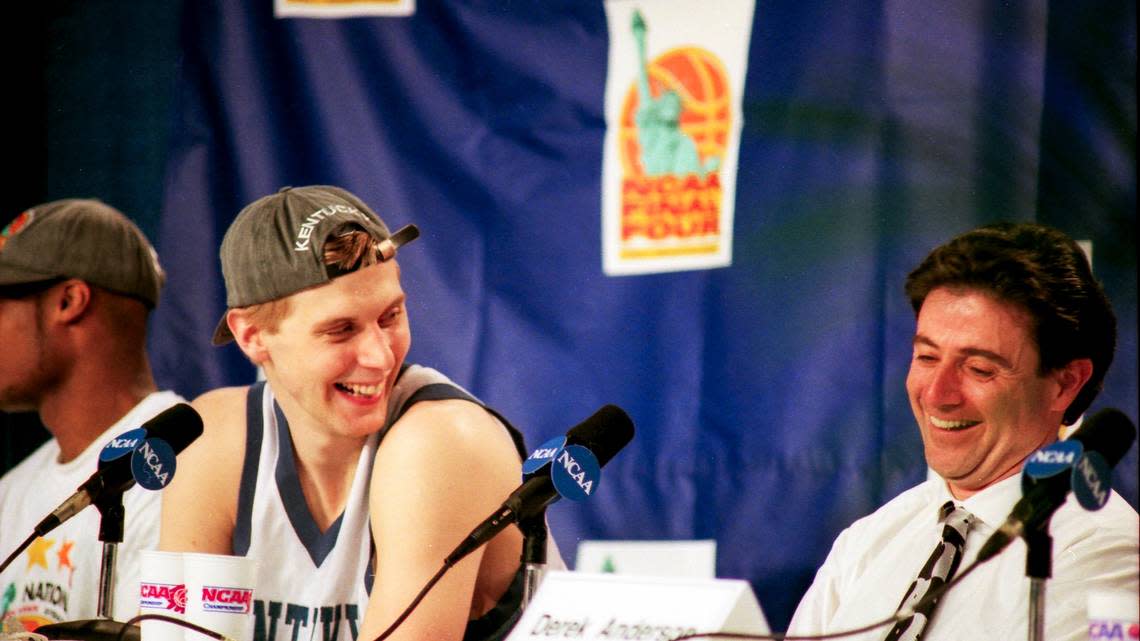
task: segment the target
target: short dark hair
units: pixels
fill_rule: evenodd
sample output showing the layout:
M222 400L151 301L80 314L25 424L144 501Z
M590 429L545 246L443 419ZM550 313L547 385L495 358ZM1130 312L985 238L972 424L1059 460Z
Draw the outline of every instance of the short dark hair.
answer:
M964 288L984 291L1005 302L1016 304L1028 312L1034 325L1031 329L1040 355L1040 375L1056 370L1078 358L1090 358L1093 364L1092 375L1066 411L1062 422L1069 426L1085 411L1102 388L1105 374L1112 361L1116 342L1116 318L1100 283L1093 277L1089 260L1076 242L1059 230L1041 224L1004 222L984 226L961 235L936 248L906 278L905 291L917 316L929 292L939 287Z

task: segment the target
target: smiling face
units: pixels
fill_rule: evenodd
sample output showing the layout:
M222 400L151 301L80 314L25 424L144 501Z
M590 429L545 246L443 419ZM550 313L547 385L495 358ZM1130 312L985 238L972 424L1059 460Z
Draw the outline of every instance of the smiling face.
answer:
M262 366L292 427L348 438L361 438L381 428L386 418L389 396L410 346L410 333L398 266L393 259L341 276L324 285L288 296L288 310L273 332L249 325L249 318L239 315L233 325L238 342L254 362Z
M1030 453L1056 438L1064 410L1075 395L1065 370L1039 375L1039 356L1028 312L1017 306L1001 301L979 290L940 287L930 292L923 303L918 316L912 361L907 379L908 396L922 436L927 464L946 480L954 496L963 499L1017 472L1022 462Z

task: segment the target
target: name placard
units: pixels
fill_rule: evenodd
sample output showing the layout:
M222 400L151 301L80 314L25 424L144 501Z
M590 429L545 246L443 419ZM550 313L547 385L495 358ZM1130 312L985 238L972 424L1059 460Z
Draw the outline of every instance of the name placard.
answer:
M666 641L682 635L700 632L731 632L761 634L769 632L768 625L750 585L746 581L725 579L687 579L570 572L549 572L509 636L508 641L571 639L587 641Z

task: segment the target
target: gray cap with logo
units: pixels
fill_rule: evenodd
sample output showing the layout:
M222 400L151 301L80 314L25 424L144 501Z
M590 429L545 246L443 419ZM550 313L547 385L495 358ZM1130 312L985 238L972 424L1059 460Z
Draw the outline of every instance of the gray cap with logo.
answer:
M62 278L76 278L114 292L138 298L152 308L156 305L165 277L154 249L136 225L122 213L100 201L89 199L64 199L35 206L23 212L0 232L0 287L22 285Z
M325 239L349 226L368 232L376 241L375 247L382 261L395 257L396 249L420 236L416 225L406 225L392 235L382 220L356 196L337 186L317 185L301 187L286 187L274 194L260 198L244 208L227 230L220 251L221 265L227 293L227 307L231 309L269 302L315 286L325 284L340 274L326 267L323 250ZM217 346L233 339L224 314L214 333L213 342Z

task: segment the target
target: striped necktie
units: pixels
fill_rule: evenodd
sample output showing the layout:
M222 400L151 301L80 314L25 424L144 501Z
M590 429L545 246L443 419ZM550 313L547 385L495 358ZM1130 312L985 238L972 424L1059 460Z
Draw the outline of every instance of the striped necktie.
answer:
M916 579L910 586L899 607L907 606L912 607L928 594L951 580L959 565L965 540L966 532L973 517L963 508L955 505L952 501L947 501L939 510L939 522L944 524L942 537ZM919 641L926 626L939 599L936 599L915 610L915 614L897 623L886 636L884 641Z

